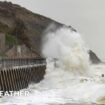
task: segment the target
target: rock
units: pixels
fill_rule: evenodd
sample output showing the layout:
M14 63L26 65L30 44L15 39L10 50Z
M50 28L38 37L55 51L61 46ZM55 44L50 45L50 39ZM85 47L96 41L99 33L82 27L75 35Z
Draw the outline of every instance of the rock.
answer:
M96 64L97 64L102 62L92 50L89 50L88 54L89 52L89 56L91 63Z

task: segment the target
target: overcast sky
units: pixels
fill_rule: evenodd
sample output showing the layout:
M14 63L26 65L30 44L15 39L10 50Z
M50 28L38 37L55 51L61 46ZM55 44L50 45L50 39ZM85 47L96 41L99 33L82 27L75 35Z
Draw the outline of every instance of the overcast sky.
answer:
M95 51L98 56L105 61L105 0L7 0L7 1L11 1L14 3L15 3L19 4L36 13L38 13L56 20L60 22L65 23L65 24L73 26L77 31L81 33L87 44L91 49ZM6 0L0 0L0 1L4 1Z

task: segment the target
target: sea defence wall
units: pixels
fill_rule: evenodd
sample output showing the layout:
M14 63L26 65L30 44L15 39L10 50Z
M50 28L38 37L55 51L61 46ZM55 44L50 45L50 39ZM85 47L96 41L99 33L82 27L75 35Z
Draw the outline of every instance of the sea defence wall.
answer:
M24 88L27 88L30 83L37 83L41 81L44 77L46 66L46 60L44 59L31 59L27 58L29 59L1 59L0 62L0 91L17 91Z

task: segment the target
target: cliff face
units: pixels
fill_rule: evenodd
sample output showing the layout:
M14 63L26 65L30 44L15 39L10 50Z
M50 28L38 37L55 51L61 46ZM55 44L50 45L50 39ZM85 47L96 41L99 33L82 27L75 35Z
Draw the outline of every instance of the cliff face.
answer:
M38 54L40 49L39 47L40 43L41 43L41 39L43 31L47 28L49 24L54 23L59 27L60 25L61 27L61 24L50 19L37 14L33 13L30 11L22 7L21 7L18 5L13 4L9 2L0 2L0 32L5 33L7 38L6 42L9 42L8 40L11 40L12 40L13 44L13 45L17 43L13 43L17 41L18 44L24 44L29 48L31 48L31 50L36 51L37 51ZM7 47L11 47L12 45L11 41L10 41L10 46L9 43L7 45Z
M57 22L51 19L45 17L38 14L33 13L30 11L18 5L14 4L13 4L10 2L0 2L0 34L4 34L5 36L5 45L6 43L4 50L2 47L3 53L3 54L7 54L8 57L10 55L10 51L14 57L16 54L14 53L13 55L13 52L15 48L15 46L19 45L20 46L25 46L26 52L24 53L28 53L28 52L32 53L31 55L37 54L35 55L39 56L40 54L40 48L41 40L43 36L44 35L42 35L45 29L51 24L55 25L54 26L50 31L53 31L57 29L58 28L63 26L63 24ZM91 60L97 58L94 54L89 52ZM71 26L67 26L74 31L77 31L71 27ZM0 40L2 40L2 36L0 36L1 37ZM97 60L99 61L98 58ZM92 62L95 63L97 62ZM23 50L22 52L24 52Z

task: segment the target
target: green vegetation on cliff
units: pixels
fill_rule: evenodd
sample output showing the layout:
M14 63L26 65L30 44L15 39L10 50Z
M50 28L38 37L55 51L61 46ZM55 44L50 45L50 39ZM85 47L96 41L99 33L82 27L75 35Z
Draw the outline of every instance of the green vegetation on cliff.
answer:
M7 32L8 30L8 26L7 25L0 22L0 32Z
M18 43L18 41L16 37L7 33L5 37L5 39L6 45L13 46L13 45L17 45Z

